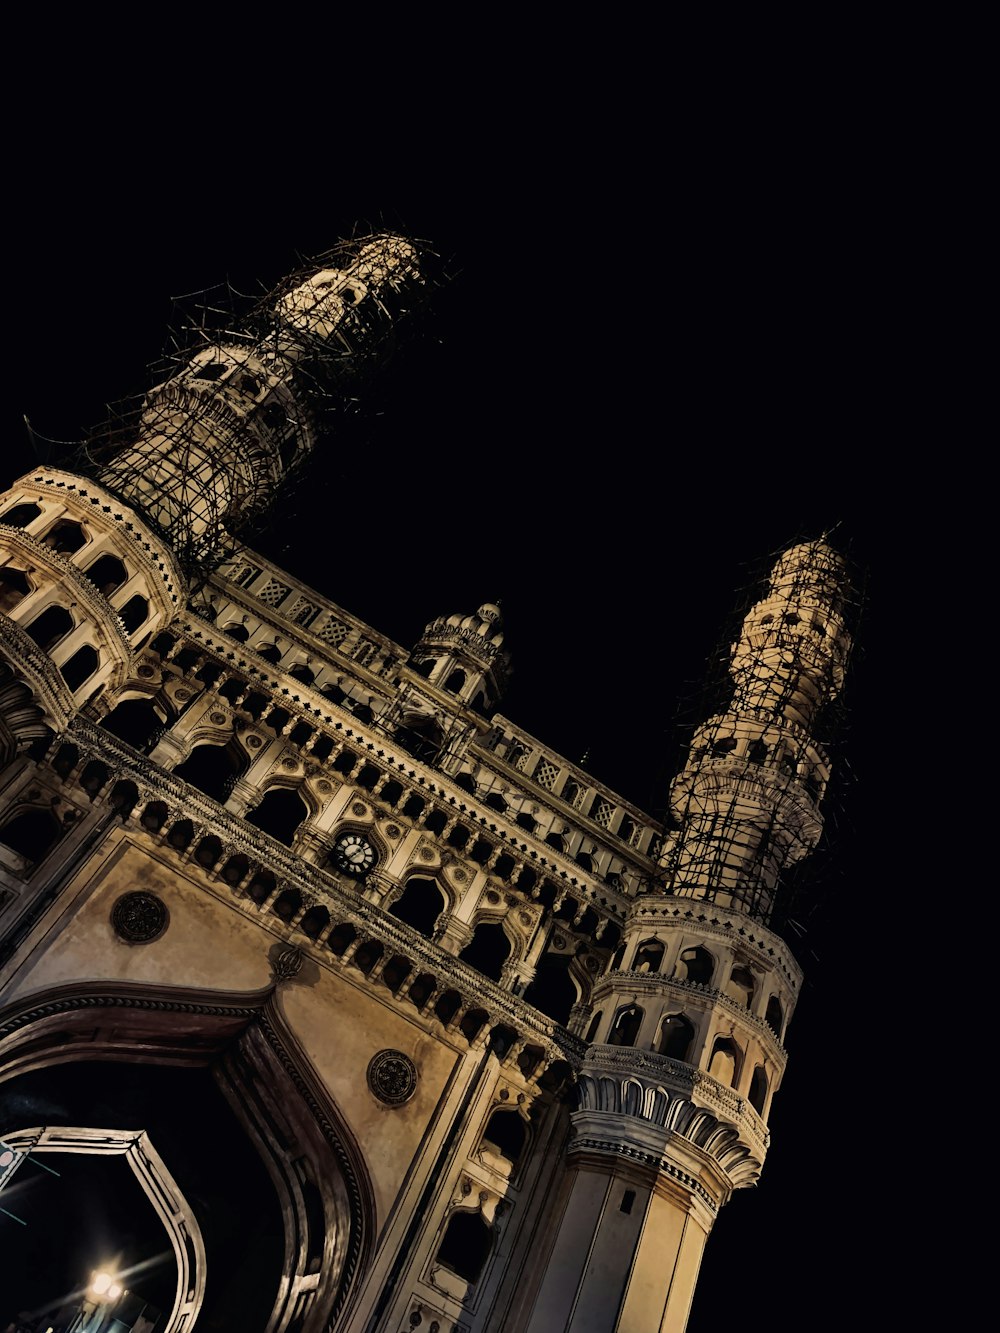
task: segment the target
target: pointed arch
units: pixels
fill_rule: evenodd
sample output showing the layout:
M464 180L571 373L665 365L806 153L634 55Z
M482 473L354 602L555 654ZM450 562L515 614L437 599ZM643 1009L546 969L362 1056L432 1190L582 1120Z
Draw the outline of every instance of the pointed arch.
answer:
M87 982L41 992L0 1011L0 1083L21 1073L88 1059L126 1061L134 1064L212 1068L215 1079L272 1179L285 1221L285 1262L267 1327L275 1333L314 1333L334 1327L356 1292L358 1277L367 1270L375 1233L374 1191L357 1143L296 1038L282 1018L272 990L238 995L116 982L103 987Z

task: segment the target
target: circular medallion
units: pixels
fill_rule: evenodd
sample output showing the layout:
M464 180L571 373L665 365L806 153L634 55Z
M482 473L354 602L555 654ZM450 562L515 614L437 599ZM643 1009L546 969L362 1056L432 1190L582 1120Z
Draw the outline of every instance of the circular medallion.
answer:
M320 779L316 784L318 791L324 794L329 794L332 790L332 786L330 782L325 779Z
M386 836L392 839L398 838L400 834L400 830L395 824L388 824L385 829Z
M227 719L225 714L218 712L214 712L210 714L210 721L216 725L221 725L225 723Z
M435 859L435 853L428 847L421 847L418 854L421 860L427 861L431 861Z
M352 806L352 813L358 816L364 816L367 812L367 808L362 802L355 802Z
M260 737L253 735L246 737L246 743L248 747L256 749L262 745L262 741Z
M468 879L466 872L460 868L454 871L454 878L457 883L464 883Z
M139 890L125 893L116 900L112 908L110 917L113 928L120 938L130 943L148 943L162 935L168 924L169 914L163 901L154 893Z
M398 1050L386 1049L377 1053L370 1062L367 1071L368 1086L376 1098L388 1106L399 1106L408 1100L415 1091L417 1079L416 1067L410 1058Z
M183 702L191 698L191 692L185 689L179 689L175 691L174 696L177 701Z
M148 665L140 665L138 668L137 673L140 677L149 678L154 675L154 669Z

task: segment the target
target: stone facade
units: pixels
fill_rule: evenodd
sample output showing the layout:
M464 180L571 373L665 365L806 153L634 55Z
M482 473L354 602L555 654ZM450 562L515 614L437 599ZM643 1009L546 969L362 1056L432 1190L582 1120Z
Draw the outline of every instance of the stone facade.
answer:
M146 401L136 437L95 480L46 466L21 478L0 500L4 674L0 678L0 1070L4 1079L86 1058L209 1068L268 1169L283 1216L286 1259L259 1327L270 1333L402 1333L682 1332L712 1220L734 1191L756 1182L768 1148L768 1112L785 1070L784 1036L803 978L790 949L768 926L781 870L815 845L828 763L809 733L816 712L839 685L849 644L840 616L842 566L823 542L786 553L733 650L734 704L695 735L689 762L674 784L669 830L498 712L511 665L498 606L437 617L412 648L400 645L233 539L233 508L251 508L309 453L322 423L311 381L317 357L363 353L365 326L420 277L418 253L399 238L376 238L284 290L244 341L204 349ZM179 1186L163 1221L183 1259L170 1329L192 1328L211 1292L212 1250ZM55 1150L37 1126L8 1124L4 1138ZM113 1150L159 1163L156 1150L114 1140Z

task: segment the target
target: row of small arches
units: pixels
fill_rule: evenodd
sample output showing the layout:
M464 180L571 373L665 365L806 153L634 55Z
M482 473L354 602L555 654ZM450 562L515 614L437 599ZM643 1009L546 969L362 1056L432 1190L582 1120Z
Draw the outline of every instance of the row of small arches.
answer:
M716 960L710 951L702 946L691 946L681 951L673 972L673 978L711 987L716 971ZM748 1009L752 1007L757 983L750 969L738 963L733 965L722 988L735 1002ZM665 953L665 942L655 938L649 938L637 944L629 970L644 974L656 974L661 967ZM784 1021L783 1007L777 996L772 994L768 999L764 1019L780 1039ZM619 970L628 946L622 944L611 960L609 971Z
M667 1013L661 1020L653 1049L656 1053L688 1064L695 1035L694 1025L684 1013ZM721 1083L736 1088L740 1079L744 1057L742 1050L732 1037L720 1036L714 1041L707 1072ZM622 1007L616 1013L605 1045L634 1047L644 1017L644 1008L633 1003ZM754 1068L747 1099L758 1113L763 1114L768 1088L768 1078L762 1065ZM599 1010L592 1018L586 1040L592 1042L604 1015Z

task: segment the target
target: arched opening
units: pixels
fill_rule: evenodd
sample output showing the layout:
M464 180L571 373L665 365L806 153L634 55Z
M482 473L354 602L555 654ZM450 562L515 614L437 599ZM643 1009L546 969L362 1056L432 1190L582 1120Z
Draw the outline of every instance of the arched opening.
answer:
M41 860L58 839L61 831L59 823L50 811L34 807L22 811L0 828L0 842L24 858L30 864L35 864Z
M272 665L277 665L281 661L283 654L275 643L260 645L255 645L255 650L259 656Z
M758 737L751 742L747 749L747 758L749 762L757 764L763 764L767 757L768 751L768 747L763 738Z
M128 699L117 705L100 723L103 728L141 753L148 754L155 746L166 728L166 713L149 699Z
M110 770L104 762L99 760L91 760L84 767L80 776L80 785L88 793L92 799L100 792L107 782L110 776Z
M726 993L739 1004L747 1008L751 1006L755 990L755 981L752 973L748 968L741 966L735 966L732 971L726 986Z
M170 993L118 994L109 1013L105 986L91 1003L85 994L48 995L45 1018L31 1005L5 1010L7 1042L0 1080L0 1122L16 1133L19 1126L43 1125L28 1141L66 1144L69 1126L86 1126L91 1139L79 1152L88 1163L139 1135L159 1148L169 1173L159 1186L148 1155L135 1176L155 1182L149 1196L161 1200L159 1231L131 1269L129 1287L139 1294L162 1253L170 1255L167 1295L152 1304L172 1313L155 1327L169 1333L194 1326L216 1329L272 1329L274 1333L303 1333L336 1325L369 1253L374 1206L368 1178L333 1105L303 1080L294 1044L286 1042L278 1018L248 995L204 1004L200 992L185 991L177 1004ZM76 1207L68 1170L56 1176L36 1170L39 1205L20 1234L41 1262L21 1262L5 1232L3 1303L11 1300L22 1271L49 1289L72 1291L91 1265L82 1261L93 1230L112 1253L128 1249L137 1214L116 1195L110 1237L103 1236L101 1201L90 1186ZM27 1281L15 1308L35 1308ZM172 1245L162 1231L165 1223L176 1238Z
M470 794L475 795L477 790L475 780L470 772L463 772L456 776L454 780L454 785Z
M136 593L128 600L119 612L119 616L127 632L131 635L147 620L149 613L148 599Z
M597 1011L593 1016L587 1030L585 1040L588 1044L593 1042L600 1024L603 1015L602 1011Z
M154 801L146 805L140 818L141 825L149 832L158 833L163 827L169 815L167 804L160 801Z
M538 966L535 977L525 991L524 1000L555 1021L564 1025L568 1022L571 1008L577 1001L577 991L569 975L570 958L564 956L550 954L543 957Z
M80 524L72 520L63 519L56 523L42 538L42 544L55 551L67 554L72 554L83 546L87 539L84 530Z
M423 812L425 807L425 801L420 797L416 795L409 795L402 808L401 815L406 818L415 820L419 818Z
M665 947L662 942L654 938L642 942L638 947L631 970L645 974L658 972L664 955Z
M759 1115L763 1116L768 1090L768 1080L763 1066L756 1066L752 1075L748 1097L751 1105Z
M530 1079L539 1067L545 1053L543 1048L534 1045L525 1046L517 1057L516 1063L525 1079Z
M9 526L24 529L42 513L40 506L30 502L23 502L14 506L3 514L0 518L0 522Z
M6 612L14 608L31 590L31 585L24 571L19 570L12 566L5 566L0 571L0 611Z
M309 667L302 663L297 663L290 668L288 675L307 686L312 686L315 680L315 674Z
M240 853L228 858L221 871L222 877L227 883L234 886L240 884L249 872L250 868L249 858L244 854Z
M260 907L277 889L277 880L271 871L258 867L254 872L249 882L246 886L246 892L248 897Z
M402 986L412 971L413 965L411 961L399 955L394 955L382 970L381 979L383 983L391 993L396 994Z
M297 889L290 887L281 892L271 905L270 910L282 920L288 922L302 910L303 904L302 897Z
M532 815L525 811L520 811L515 818L515 823L520 827L525 829L530 832L534 832L536 827L536 821Z
M700 946L694 946L682 950L674 975L680 979L703 985L710 985L714 971L714 958L708 950Z
M489 1016L486 1011L480 1008L471 1008L463 1015L459 1025L460 1030L469 1041L473 1042L481 1032L488 1021Z
M196 746L189 757L174 769L174 774L219 803L224 803L236 782L249 765L249 758L235 742L220 744L207 743Z
M434 992L436 985L436 979L432 974L422 973L411 984L408 991L408 997L418 1010L423 1008Z
M776 995L771 995L768 1000L764 1019L777 1038L781 1039L784 1020L783 1009Z
M607 1044L619 1046L634 1046L641 1024L644 1012L642 1008L633 1004L620 1009L615 1016L608 1038Z
M52 761L52 766L55 773L63 780L67 778L79 761L79 751L76 745L65 743L60 745Z
M549 832L545 837L546 844L551 846L560 852L565 852L566 848L563 836L555 832Z
M511 952L511 944L501 925L485 923L476 927L472 938L459 955L460 960L467 963L495 982L500 980L503 966Z
M330 933L327 939L327 945L331 952L340 957L357 937L357 931L348 921L338 924Z
M44 653L49 651L53 645L66 635L73 627L74 623L69 611L58 605L50 605L24 629L26 633Z
M738 1080L741 1060L741 1053L734 1040L727 1037L718 1037L714 1043L708 1071L711 1076L727 1086L735 1087Z
M220 839L214 835L209 835L199 842L195 851L194 860L204 868L210 869L216 866L222 854L222 845Z
M456 669L451 672L444 683L444 689L449 692L456 694L460 692L465 685L466 681L466 675L464 671L460 669Z
M307 910L299 922L299 927L309 938L317 939L324 930L328 928L331 919L328 911L323 905L316 905Z
M694 1035L694 1028L683 1014L669 1014L662 1019L656 1049L659 1054L681 1061L687 1061Z
M74 692L82 686L96 671L99 665L99 655L96 649L90 645L82 645L59 669L69 689Z
M403 893L390 909L390 914L407 924L427 938L432 938L438 919L447 906L446 898L434 880L422 877L416 877L407 881Z
M384 952L384 947L380 942L373 940L367 940L357 949L351 961L366 977L370 973L381 958Z
M483 1148L505 1159L513 1165L517 1163L523 1151L527 1138L527 1125L520 1114L513 1110L498 1109L493 1112L484 1130L482 1144Z
M194 827L192 821L187 819L181 819L171 826L167 839L168 844L177 851L183 851L187 849L194 837Z
M453 990L446 990L437 1000L434 1007L434 1012L439 1021L446 1026L451 1022L461 1005L462 1001L460 994Z
M443 733L434 718L420 712L410 711L404 715L404 721L395 728L394 736L398 744L420 762L432 763L439 751L443 740Z
M308 808L295 791L287 788L273 788L266 792L260 803L246 815L246 822L269 834L287 846L291 846L297 829L308 815Z
M486 806L502 814L507 811L507 802L499 792L490 792L485 798L484 803Z
M115 556L105 553L85 569L83 573L98 589L105 596L109 596L128 579L128 572L122 561Z
M234 641L242 643L246 643L249 638L249 631L245 625L239 622L235 622L228 625L223 628L223 633Z
M479 1280L489 1255L492 1241L492 1232L478 1212L456 1211L450 1219L437 1254L437 1262L471 1284Z
M115 783L111 790L110 797L110 805L119 815L123 822L127 819L137 804L139 799L138 789L135 783L126 778Z

